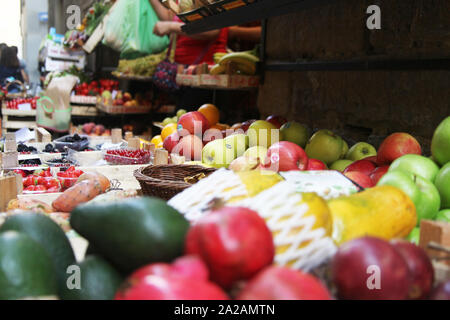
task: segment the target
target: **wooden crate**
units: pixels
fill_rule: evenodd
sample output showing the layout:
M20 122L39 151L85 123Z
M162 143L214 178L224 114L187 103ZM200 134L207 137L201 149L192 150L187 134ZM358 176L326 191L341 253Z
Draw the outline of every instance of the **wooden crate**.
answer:
M2 134L5 135L9 129L13 130L17 130L23 128L27 128L31 129L36 127L36 110L25 111L12 109L2 108ZM13 119L15 118L28 118L26 119ZM33 116L34 120L30 120Z

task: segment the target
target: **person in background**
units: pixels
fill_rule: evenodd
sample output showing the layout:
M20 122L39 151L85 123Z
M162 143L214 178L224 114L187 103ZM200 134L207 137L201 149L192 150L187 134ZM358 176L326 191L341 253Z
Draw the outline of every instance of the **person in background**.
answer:
M205 62L209 64L214 64L213 53L222 52L227 52L227 48L228 40L238 38L243 40L255 42L256 43L260 41L261 33L261 27L244 28L238 27L232 27L209 31L193 35L187 36L180 28L185 24L169 10L161 4L159 0L149 0L157 15L161 21L157 22L153 31L157 35L162 36L176 34L177 40L175 54L175 62L182 64L189 65L195 63L199 64ZM196 61L206 49L208 49L200 61Z
M0 60L1 58L1 54L4 49L8 47L5 43L1 43L0 46Z
M258 43L261 37L261 26L246 28L242 28L237 26L190 35L185 34L181 28L184 24L174 13L161 4L159 0L149 0L152 6L160 20L154 27L153 33L159 36L177 34L175 54L175 62L186 65L199 64L203 63L214 64L214 54L220 52L226 53L229 40L234 39L238 39L249 42ZM181 108L191 111L196 110L202 104L216 101L222 108L222 112L233 112L232 109L235 104L230 94L209 90L194 88L182 87L175 96L177 108ZM242 100L241 96L236 98Z
M7 47L2 50L0 60L0 83L4 83L6 79L12 77L19 81L24 82L21 70L20 65L15 49L11 47Z
M19 58L18 57L21 73L23 78L26 84L29 84L29 77L26 71L26 64L24 60ZM16 53L17 58L18 56L18 49L16 46L12 46Z

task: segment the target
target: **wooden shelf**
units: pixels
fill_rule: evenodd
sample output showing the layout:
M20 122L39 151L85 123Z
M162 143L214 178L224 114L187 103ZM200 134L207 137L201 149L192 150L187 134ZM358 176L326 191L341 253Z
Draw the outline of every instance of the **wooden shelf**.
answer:
M12 109L2 108L2 115L5 116L10 116L23 117L36 116L36 110L31 110L27 111L19 110Z
M297 11L336 3L339 1L333 0L260 0L254 3L217 14L198 20L185 24L181 29L188 34L194 34L212 30L246 23L265 19L270 17L288 14Z

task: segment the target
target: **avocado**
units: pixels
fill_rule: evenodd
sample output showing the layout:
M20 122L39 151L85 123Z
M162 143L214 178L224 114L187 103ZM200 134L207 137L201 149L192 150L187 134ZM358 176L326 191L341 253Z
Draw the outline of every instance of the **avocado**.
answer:
M57 296L57 281L52 262L48 254L41 245L25 234L14 231L0 232L0 300Z
M97 253L109 261L121 272L131 272L147 264L155 262L170 262L183 254L185 238L189 227L189 222L177 211L160 199L152 198L136 198L108 204L87 204L79 206L71 213L70 223L73 229L87 240L94 246Z
M66 283L68 284L60 295L60 298L64 300L112 300L123 280L119 273L108 263L102 258L98 256L87 256L84 261L78 264L79 270L67 275ZM76 288L76 280L71 276L77 276L77 272L80 275L79 288ZM70 288L69 284L74 285L74 288Z
M67 237L62 229L50 218L42 214L30 213L25 213L12 216L6 219L5 223L0 228L0 232L7 231L17 231L25 234L41 245L44 250L46 250L53 264L60 290L66 285L64 280L66 277L67 267L76 263L76 261L72 247Z

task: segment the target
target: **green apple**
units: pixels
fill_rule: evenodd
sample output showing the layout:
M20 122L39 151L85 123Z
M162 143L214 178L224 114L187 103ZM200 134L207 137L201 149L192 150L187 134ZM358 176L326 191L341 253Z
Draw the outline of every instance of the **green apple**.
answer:
M178 110L176 115L178 118L182 118L180 117L187 113L187 111L183 109L179 109L181 110Z
M437 128L434 133L432 140L431 147L431 151L434 159L442 166L449 162L450 162L450 116L443 120L443 121Z
M436 217L436 221L441 221L450 223L450 209L445 209L440 211Z
M313 158L319 160L323 162L329 166L334 162L340 159L343 148L343 142L342 138L332 132L328 130L320 130L313 135L306 146L305 150L309 158Z
M164 127L171 123L172 123L172 118L165 118L162 123Z
M342 172L351 164L353 163L353 161L345 159L341 159L334 162L333 163L330 167L330 170L336 170Z
M268 148L275 143L283 140L280 131L276 126L269 122L263 120L259 120L252 123L248 129L247 134L249 137L249 143L250 147L257 146L262 146Z
M177 116L176 116L172 118L172 123L176 123L174 124L178 123L179 120Z
M388 185L396 187L402 190L405 194L409 196L415 206L418 219L418 224L419 226L422 219L426 219L433 220L436 216L440 207L440 199L438 190L431 182L419 176L409 172L397 170L386 173L378 182L377 186L384 185Z
M349 150L349 148L348 144L344 139L343 141L343 146L341 155L341 159L345 159L346 156Z
M415 227L410 233L407 237L407 240L414 244L419 245L420 239L420 227Z
M430 159L426 157L414 154L407 154L397 159L390 165L389 172L397 170L407 171L420 176L434 183L434 182L439 171L439 167Z
M235 152L230 145L228 148L225 143L224 139L218 139L209 143L203 148L202 153L202 162L207 165L217 168L227 168L231 162L235 159Z
M244 154L245 157L254 158L259 158L261 163L265 163L264 162L267 156L268 149L264 147L260 146L256 146L248 149Z
M441 209L450 209L450 163L448 163L442 167L439 172L436 178L435 182L435 186L436 186L441 198Z
M234 159L231 160L233 160L237 158L242 156L248 148L249 144L249 138L247 135L243 134L234 134L225 138L224 141L228 149L231 148L234 152Z
M377 152L375 148L371 145L365 142L358 142L350 148L346 156L348 160L356 161L361 160L368 157L375 156L377 155Z
M298 145L303 148L305 147L310 137L309 131L307 127L299 123L295 122L288 122L283 125L282 126L280 130L283 137L283 141L287 141L292 142Z

